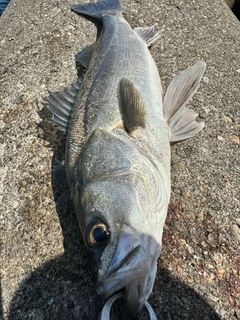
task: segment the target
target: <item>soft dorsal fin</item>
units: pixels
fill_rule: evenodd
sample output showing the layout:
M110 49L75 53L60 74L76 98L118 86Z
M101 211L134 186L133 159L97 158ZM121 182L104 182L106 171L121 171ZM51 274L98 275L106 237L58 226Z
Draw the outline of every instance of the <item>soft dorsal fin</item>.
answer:
M75 56L76 66L78 72L78 76L81 77L81 76L85 71L87 69L92 56L92 53L94 49L95 44L90 44L92 45L89 45L83 49Z
M134 28L134 30L140 37L143 41L145 41L148 47L152 45L160 36L159 32L157 32L156 33L154 25L150 27L138 27Z
M47 103L43 105L53 114L52 119L56 123L60 124L59 130L63 131L65 134L67 131L68 125L70 118L71 113L79 90L80 88L83 77L79 79L78 80L78 81L74 83L70 86L61 91L57 92L49 92L49 96L44 97L44 100L48 101L47 102Z
M201 130L204 126L204 122L198 123L195 119L199 115L192 110L185 107L186 104L196 91L198 88L206 66L205 62L199 62L194 65L181 72L176 76L173 79L168 87L164 98L163 107L164 118L168 121L171 135L170 141L173 142L182 140L187 139L193 136Z
M70 86L58 92L49 92L49 96L43 98L48 102L44 105L53 115L52 120L61 126L57 128L65 133L68 132L67 131L71 113L78 93L82 82L85 75L86 69L87 69L92 56L92 54L94 47L94 43L86 47L75 56L76 62L76 66L78 73L78 80Z
M129 134L130 134L135 130L140 127L144 128L146 124L146 108L145 103L141 95L132 81L124 78L122 78L119 83L119 105L121 112L124 126Z

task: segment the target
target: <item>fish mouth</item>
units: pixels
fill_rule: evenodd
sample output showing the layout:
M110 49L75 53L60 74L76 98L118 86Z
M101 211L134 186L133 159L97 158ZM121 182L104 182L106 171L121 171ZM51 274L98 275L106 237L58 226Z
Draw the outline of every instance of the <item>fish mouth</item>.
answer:
M157 260L161 251L154 249L154 255L151 256L144 247L142 238L132 233L124 233L119 236L117 246L112 260L105 275L97 282L97 294L101 296L101 298L105 299L121 289L125 289L126 307L126 312L131 319L139 319L143 309L145 301L151 293L156 273ZM155 240L155 248L158 247Z

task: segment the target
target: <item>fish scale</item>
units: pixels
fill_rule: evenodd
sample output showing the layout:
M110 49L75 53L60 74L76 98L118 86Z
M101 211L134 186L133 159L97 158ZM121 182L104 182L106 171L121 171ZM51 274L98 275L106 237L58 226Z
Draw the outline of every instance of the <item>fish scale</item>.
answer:
M127 22L120 17L104 16L103 20L106 24L110 24L109 28L103 34L95 45L93 53L93 58L84 79L73 110L72 122L70 126L68 139L72 142L68 144L68 158L69 168L73 167L76 160L81 151L81 148L89 135L98 127L103 127L110 130L121 125L122 121L117 99L118 83L123 76L130 79L138 84L138 87L144 97L147 104L147 110L149 121L156 122L159 126L162 101L161 94L161 84L157 68L147 48L146 44L140 38L136 37L136 33L131 29ZM152 77L148 78L144 76L149 69L152 71ZM142 48L143 54L139 57L139 48ZM137 65L133 66L132 61L138 61ZM151 107L147 102L151 99ZM156 132L159 140L161 136ZM114 56L112 49L114 44ZM116 20L121 20L118 24ZM84 131L79 128L84 128Z

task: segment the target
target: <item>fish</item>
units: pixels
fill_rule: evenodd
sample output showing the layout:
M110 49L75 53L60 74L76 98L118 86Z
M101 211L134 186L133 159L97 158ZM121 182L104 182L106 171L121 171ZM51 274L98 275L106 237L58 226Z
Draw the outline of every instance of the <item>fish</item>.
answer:
M1 16L8 5L10 1L11 0L0 0L0 16Z
M149 48L160 36L153 26L132 28L124 18L119 0L102 0L98 2L72 5L72 11L94 23L97 29L97 40L85 48L76 55L76 64L78 75L77 81L68 87L57 92L51 92L45 99L47 103L46 107L53 115L51 119L60 125L59 129L66 133L66 152L65 161L68 182L80 228L88 255L96 286L96 293L105 300L121 289L126 299L126 312L131 319L139 319L153 288L157 269L157 262L161 252L163 228L167 214L171 191L170 174L170 164L171 158L170 143L190 138L203 129L205 123L196 121L198 114L185 106L198 88L206 66L204 62L200 61L176 75L170 83L164 96L158 69Z

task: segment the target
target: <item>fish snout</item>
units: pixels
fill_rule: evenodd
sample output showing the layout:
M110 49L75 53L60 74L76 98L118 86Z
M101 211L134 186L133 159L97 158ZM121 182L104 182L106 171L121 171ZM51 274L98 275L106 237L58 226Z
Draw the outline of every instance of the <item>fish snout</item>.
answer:
M152 247L153 250L148 250L146 244L149 240L147 236L141 237L131 232L126 232L119 235L119 236L115 252L111 262L104 276L100 278L97 284L97 294L101 296L104 299L110 296L121 289L125 289L126 307L126 312L131 319L139 319L143 310L145 302L148 298L152 290L153 284L155 279L157 264L156 254L151 255L150 251L156 252L157 245L155 240L155 248ZM151 237L151 246L154 245ZM158 259L159 254L157 254Z

